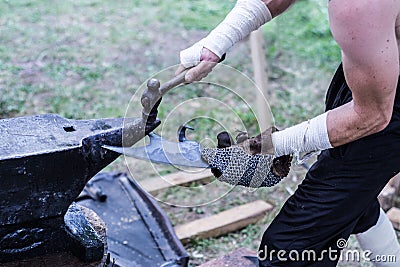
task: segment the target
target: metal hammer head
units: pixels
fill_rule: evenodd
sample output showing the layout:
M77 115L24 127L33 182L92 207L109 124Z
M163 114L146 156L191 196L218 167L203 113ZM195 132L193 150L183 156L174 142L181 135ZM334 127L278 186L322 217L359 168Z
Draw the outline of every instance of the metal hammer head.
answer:
M160 84L159 80L152 78L154 79L150 79L147 83L147 88L142 95L141 99L142 107L143 105L142 117L145 122L150 125L154 123L156 120L158 111L158 107L161 102L162 97L159 91L160 85Z

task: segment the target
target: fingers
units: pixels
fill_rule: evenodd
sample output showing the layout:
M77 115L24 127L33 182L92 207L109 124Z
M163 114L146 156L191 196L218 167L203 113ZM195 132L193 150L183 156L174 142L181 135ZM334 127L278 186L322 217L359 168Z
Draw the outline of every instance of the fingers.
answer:
M191 47L182 51L180 55L181 60L181 64L176 71L175 75L182 73L186 69L192 67L185 76L186 83L190 83L195 81L199 81L208 75L221 59L214 53L208 49L199 44L196 44Z
M218 143L217 148L224 148L232 146L233 142L233 141L230 135L225 131L220 133L217 136Z
M222 132L220 132L217 136L217 148L224 148L232 146L234 143L231 137L228 132L224 131ZM221 177L223 173L222 172L222 171L215 167L212 167L211 170L212 174L217 178Z
M218 63L206 61L202 61L196 66L190 69L185 76L185 80L187 83L191 83L195 81L199 81L207 76L217 64ZM187 69L183 65L179 65L178 69L175 72L175 76L176 76L183 72Z
M185 77L186 82L190 83L195 81L199 81L207 76L217 64L216 62L205 61L201 61L196 67L194 67L188 71Z
M236 143L238 144L242 143L248 139L249 139L248 133L244 131L239 131L239 132L236 137Z
M289 173L291 165L292 157L293 156L288 155L284 155L273 160L273 164L271 169L274 174L279 177L286 177Z
M225 131L220 133L217 135L218 145L217 143L217 148L223 148L230 147L233 143L233 141L230 135ZM213 175L217 178L219 178L222 174L222 173L219 169L215 168L211 168L211 171Z
M214 53L210 50L205 47L204 46L201 52L200 63L194 68L189 71L185 77L187 82L199 81L207 76L218 63L221 59Z

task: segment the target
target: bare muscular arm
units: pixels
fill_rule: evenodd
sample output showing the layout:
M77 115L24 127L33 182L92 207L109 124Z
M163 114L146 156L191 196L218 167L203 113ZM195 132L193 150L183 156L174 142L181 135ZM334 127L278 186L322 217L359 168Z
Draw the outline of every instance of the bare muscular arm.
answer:
M389 122L391 118L399 73L399 55L397 42L395 34L395 22L398 11L394 1L390 0L331 0L329 4L329 14L332 33L342 50L342 58L344 71L347 82L352 91L354 101L328 112L327 124L329 139L333 146L338 146L377 132L384 129Z

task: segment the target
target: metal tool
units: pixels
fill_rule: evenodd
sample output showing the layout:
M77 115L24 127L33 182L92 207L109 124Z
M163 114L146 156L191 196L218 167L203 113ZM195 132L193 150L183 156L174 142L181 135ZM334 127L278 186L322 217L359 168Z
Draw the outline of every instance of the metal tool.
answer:
M143 107L142 116L143 120L148 124L152 125L156 121L158 112L158 108L161 102L164 95L173 88L185 82L185 76L188 70L184 71L169 81L161 85L158 79L151 78L147 83L147 89L143 93L141 97L141 102Z
M167 164L179 166L185 166L201 168L206 168L210 166L202 160L200 146L197 142L186 140L185 133L186 129L192 129L187 126L182 126L179 130L179 142L174 142L166 140L160 136L152 132L149 134L150 144L144 147L130 148L118 146L104 145L103 148L128 156L144 160L150 160L150 162ZM161 85L159 80L152 78L147 83L147 89L142 93L141 102L143 107L142 118L146 123L146 130L149 130L148 125L152 126L157 119L158 109L162 99L162 96L177 86L185 82L185 76L189 69L187 69L169 81Z
M186 129L191 129L187 126L183 126L179 131L179 141L178 143L166 140L160 136L154 133L149 134L150 140L150 144L143 147L133 148L121 147L109 145L104 145L103 148L128 156L140 159L147 160L157 163L169 164L171 165L204 168L211 167L206 162L202 160L201 153L201 147L197 142L186 140L185 135ZM157 121L158 108L164 95L172 89L185 82L185 77L187 73L191 68L189 68L161 85L159 80L153 78L148 80L147 84L147 88L143 93L141 97L141 102L143 107L142 114L142 118L146 123L146 131L150 133L150 129ZM224 53L219 62L224 60L226 55Z
M149 134L150 142L149 144L145 146L128 148L127 147L103 146L103 147L112 151L132 157L144 160L150 160L150 162L167 164L177 166L181 166L201 168L206 168L210 167L208 163L203 160L201 156L201 145L195 141L186 140L186 130L189 129L194 130L191 127L184 125L178 128L178 138L179 142L175 142L167 140L153 132Z

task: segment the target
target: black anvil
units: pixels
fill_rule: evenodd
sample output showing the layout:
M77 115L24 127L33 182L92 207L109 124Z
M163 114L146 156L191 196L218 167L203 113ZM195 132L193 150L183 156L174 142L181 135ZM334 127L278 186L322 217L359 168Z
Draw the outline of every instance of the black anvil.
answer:
M119 154L102 148L103 145L122 146L130 146L140 140L150 131L159 125L159 121L154 121L147 125L142 118L124 119L69 120L54 114L41 115L0 120L0 262L12 261L17 258L25 258L52 252L72 249L84 261L92 261L102 259L104 250L103 244L79 209L75 205L71 205L91 178L97 173L117 158Z
M141 98L143 108L141 117L128 119L124 118L84 120L72 120L51 114L4 119L0 120L0 262L9 262L57 252L72 252L84 262L95 262L104 259L105 250L104 246L106 237L99 236L85 214L74 202L83 190L93 198L104 202L108 198L96 186L87 182L94 176L117 158L120 154L103 148L103 146L132 146L156 128L161 123L157 118L157 109L164 94L184 81L184 72L161 86L159 80L150 79ZM151 200L132 180L127 194L132 198L136 199L129 209L135 209L137 214L143 214L143 225L149 226L148 217L154 219L153 228L146 231L150 243L165 244L160 249L165 250L159 256L168 261L166 266L187 266L188 256L173 232L172 227L166 218ZM135 240L135 234L129 233ZM106 263L110 259L108 253ZM105 205L98 210L109 206ZM147 203L144 207L141 203Z

